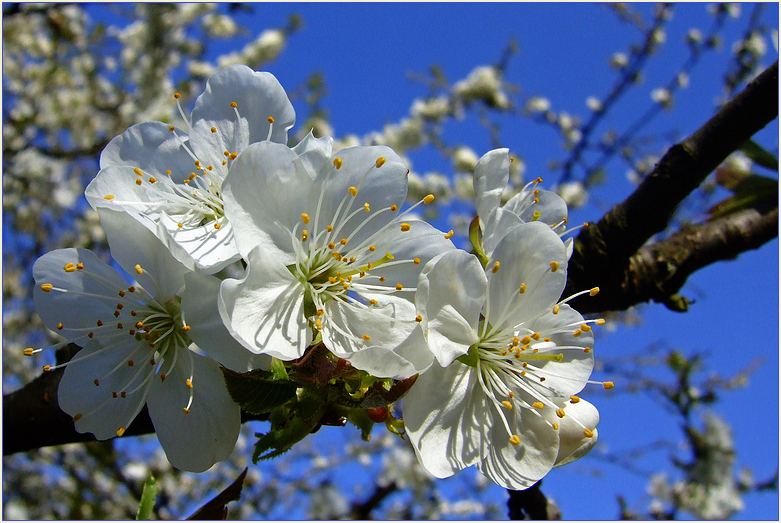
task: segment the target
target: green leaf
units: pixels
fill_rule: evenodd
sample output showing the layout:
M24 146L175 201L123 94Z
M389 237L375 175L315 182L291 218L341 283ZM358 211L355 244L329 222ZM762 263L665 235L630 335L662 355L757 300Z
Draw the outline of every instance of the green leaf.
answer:
M304 439L315 428L321 416L315 415L306 420L296 417L288 420L284 427L273 429L268 433L261 436L255 445L252 459L255 464L259 461L273 458L281 455L288 451L296 443Z
M295 398L297 386L294 381L286 379L274 379L274 373L259 369L244 373L239 373L223 367L222 370L230 396L242 409L251 414L261 414L269 412L275 408Z
M227 503L239 500L248 469L249 468L245 468L235 481L209 501L188 518L188 520L225 520L227 516Z
M371 437L371 433L374 423L369 417L365 410L359 409L352 409L347 417L348 421L359 428L362 434L361 436L363 441L370 441Z
M746 156L759 165L778 172L779 166L778 159L771 153L762 147L754 141L750 139L739 148Z
M150 474L148 478L144 484L141 499L135 520L148 520L150 517L154 508L155 500L158 490L154 477Z
M777 205L778 199L778 180L757 174L747 173L739 177L734 177L730 179L728 188L732 190L734 194L711 207L707 211L711 216L712 220L747 208L757 208L769 205Z

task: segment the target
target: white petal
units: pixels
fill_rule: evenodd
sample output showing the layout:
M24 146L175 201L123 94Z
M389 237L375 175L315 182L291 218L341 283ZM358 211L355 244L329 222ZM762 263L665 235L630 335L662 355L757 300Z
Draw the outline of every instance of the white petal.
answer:
M177 261L162 242L129 213L100 208L98 212L110 246L112 256L120 266L139 282L143 287L162 303L175 296L184 284L183 275L189 271L181 262ZM137 266L141 267L143 272L139 274Z
M566 283L566 256L564 246L557 234L548 226L537 222L520 225L505 235L496 248L486 270L489 285L486 316L495 329L502 330L516 326L555 304L559 299ZM500 262L500 267L496 273L492 273L495 262ZM557 269L553 272L551 262L557 263ZM525 293L520 293L521 284L525 284Z
M224 151L241 153L250 144L269 139L269 127L273 126L271 141L287 145L287 132L295 123L295 112L284 90L275 77L268 72L255 72L245 65L232 65L214 74L208 81L204 93L197 98L191 117L192 125L191 137L194 151L202 162L208 159L213 162L223 159ZM236 102L238 109L231 108L231 102ZM269 116L274 118L273 124L268 123ZM213 126L217 132L210 131ZM237 109L240 117L235 114Z
M596 426L599 422L599 411L590 403L582 399L574 404L569 401L562 402L561 406L566 414L559 423L560 427L560 447L555 466L565 465L579 459L589 452L596 444L598 437ZM585 436L583 428L588 428L594 435L590 438Z
M72 416L82 415L75 422L76 431L93 433L99 441L115 437L120 426L127 428L146 402L148 386L141 383L156 370L147 359L149 349L147 345L136 341L131 337L125 336L125 343L102 352L100 343L96 340L91 340L82 350L77 353L66 367L58 389L58 399L61 410ZM125 362L129 356L135 359L132 367ZM100 354L86 357L100 351ZM140 390L133 391L140 385ZM98 385L93 381L98 379Z
M517 446L512 444L501 421L497 419L492 422L490 453L477 464L478 469L500 486L510 489L521 490L529 487L548 473L553 466L559 449L559 435L545 419L526 409L515 409L520 418L515 425L521 443ZM493 416L498 416L492 408Z
M478 384L472 368L456 362L446 368L433 364L425 373L421 374L403 400L403 416L406 432L422 466L437 478L445 478L475 463L489 443L488 436L490 428L487 417L490 407L484 395L474 393Z
M333 138L329 136L318 138L314 137L312 130L299 143L291 149L297 154L303 167L313 180L317 177L318 173L325 167L331 158L333 147Z
M199 226L179 227L179 220L164 213L160 216L161 232L160 236L175 258L192 270L196 270L211 274L220 270L241 258L235 244L232 225L227 219L222 219ZM219 229L215 228L215 224L221 225Z
M486 220L483 235L483 249L486 255L490 257L495 249L499 241L509 232L523 222L516 214L499 207L496 207L488 216Z
M479 160L475 168L474 177L474 184L477 213L484 222L492 210L500 206L501 195L508 183L510 162L507 148L503 148L490 151Z
M540 221L542 223L549 225L555 225L567 218L568 211L566 203L559 195L551 191L545 190L540 190L534 195L538 199L538 203L530 203L530 199L533 198L532 193L528 191L522 192L515 195L505 204L504 209L519 215L524 222ZM539 212L540 216L535 219L534 212Z
M169 460L174 467L191 472L203 472L217 462L226 460L233 451L240 429L240 408L229 396L218 363L193 353L185 348L179 348L176 366L167 374L165 382L155 376L148 400L149 413L159 440ZM188 415L183 410L188 404L191 392L194 396ZM185 381L192 376L193 389L188 388ZM165 361L161 369L167 369ZM191 354L182 354L185 350ZM192 368L189 363L192 357Z
M347 359L356 367L378 377L391 377L397 379L404 379L427 368L433 360L419 326L415 319L415 309L411 303L401 298L387 297L385 307L365 307L345 303L338 300L331 300L325 303L325 320L322 333L324 344L337 356ZM363 338L369 336L369 341Z
M552 310L547 311L543 316L525 324L525 326L539 333L543 338L548 337L557 346L539 350L539 354L554 354L563 356L561 361L529 360L529 365L539 369L538 373L546 378L544 385L532 382L533 386L547 396L552 388L563 396L568 397L582 390L590 376L594 365L594 355L593 351L594 341L593 332L584 332L576 338L572 333L583 321L583 317L568 305L564 304L560 306L558 314L553 314ZM534 344L532 346L546 347L552 345L546 343ZM567 332L557 332L565 329ZM589 348L588 353L583 349Z
M335 221L357 210L357 214L342 227L342 236L346 237L367 219L363 204L369 203L372 215L383 211L382 216L372 220L362 226L352 241L354 246L373 234L393 218L395 213L386 209L395 204L399 209L404 202L407 190L407 167L403 160L390 148L383 146L363 146L339 150L334 156L342 160L342 166L336 171L332 163L326 165L320 172L317 181L322 184L323 199L320 214L322 222L313 224L321 229L327 224L337 225ZM315 208L300 210L310 214L315 220ZM385 158L386 162L378 168L375 163L380 157ZM357 189L357 195L353 198L349 191L350 186ZM335 212L345 202L337 218Z
M60 322L64 326L58 331L70 339L87 334L84 329L96 327L96 320L107 321L112 318L118 298L118 292L127 288L127 282L112 268L99 259L93 252L85 249L70 248L51 251L39 258L34 264L33 273L36 283L33 296L36 310L46 326L54 331ZM64 270L65 265L82 263L85 269L68 272ZM65 289L70 292L61 292L54 290L45 293L40 286L48 283L59 289Z
M212 358L229 369L239 372L246 372L253 369L262 368L267 369L271 360L270 356L253 354L232 337L223 323L219 313L218 300L221 280L212 276L196 273L190 273L185 276L185 289L181 296L182 300L181 306L185 320L190 327L188 335L198 346Z
M270 355L288 361L301 357L313 338L304 317L303 286L284 265L262 248L257 248L249 253L247 270L241 280L229 279L222 281L220 292L219 310L223 321L231 334L245 347L254 353Z
M237 248L244 258L258 245L263 245L265 249L274 249L284 264L293 263L294 257L290 233L301 220L301 212L310 212L313 218L317 200L313 195L313 180L298 162L298 156L288 147L270 142L262 142L248 147L234 162L223 186L224 209L226 216L232 225Z
M433 259L426 265L421 273L415 298L417 308L423 318L422 326L428 337L430 349L442 366L448 366L456 358L467 353L470 346L479 340L477 329L482 308L485 302L487 287L486 277L478 258L464 251L457 250L445 253Z
M178 175L188 175L193 170L194 162L190 156L182 146L182 142L187 143L187 137L183 136L180 141L170 130L170 125L162 122L144 122L132 126L118 136L112 139L101 154L100 161L101 170L111 166L127 166L133 168L138 167L145 173L161 179L166 177L165 172L169 170ZM99 198L105 196L101 194Z

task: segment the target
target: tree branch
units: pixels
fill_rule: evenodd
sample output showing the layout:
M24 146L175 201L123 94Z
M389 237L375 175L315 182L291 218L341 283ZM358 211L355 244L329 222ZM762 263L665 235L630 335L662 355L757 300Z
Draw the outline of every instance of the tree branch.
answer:
M650 297L632 294L625 284L632 276L630 269L632 258L649 239L666 229L678 205L732 152L778 116L778 61L753 81L704 125L688 138L670 149L651 173L625 201L616 205L597 223L585 228L575 241L574 252L568 267L568 285L563 295L569 295L584 289L599 286L601 290L598 296L573 300L572 306L583 313L625 309L634 304L646 301ZM729 234L730 241L735 241L735 235ZM735 256L742 251L733 250Z

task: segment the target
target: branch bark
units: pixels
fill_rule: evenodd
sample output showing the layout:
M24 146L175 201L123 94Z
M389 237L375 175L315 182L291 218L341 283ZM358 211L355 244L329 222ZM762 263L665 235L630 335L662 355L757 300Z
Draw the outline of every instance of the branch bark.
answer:
M648 289L658 283L652 280L630 283L642 276L653 277L656 273L643 267L632 265L633 257L648 240L666 229L678 205L732 152L778 116L778 62L775 62L691 136L668 151L652 172L625 201L616 205L599 222L584 229L575 241L574 252L568 267L568 284L563 295L570 295L583 289L599 286L601 291L597 296L572 300L572 306L582 313L623 310L632 305L651 299L661 298L658 293L652 295L632 293L632 289ZM742 242L736 242L736 235L729 235L730 244L722 249L736 255L750 247L741 248ZM635 262L643 261L646 257L635 257Z

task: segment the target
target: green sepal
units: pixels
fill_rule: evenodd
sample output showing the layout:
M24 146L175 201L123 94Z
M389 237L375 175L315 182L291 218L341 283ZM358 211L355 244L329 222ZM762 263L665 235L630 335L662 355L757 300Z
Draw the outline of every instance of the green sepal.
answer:
M148 520L152 514L155 502L155 499L158 492L158 487L152 474L150 474L144 484L142 492L141 498L136 517L136 520Z
M375 423L370 419L365 410L361 409L352 409L347 416L347 420L361 430L361 436L362 440L368 442L371 438L371 432Z
M333 401L338 405L359 409L371 409L385 407L394 403L403 397L414 384L418 377L418 373L409 378L395 382L387 389L385 381L376 381L361 394L356 393L352 395L344 392Z
M473 248L473 252L478 258L484 269L489 264L489 258L485 253L483 247L481 230L480 229L480 220L479 216L476 216L471 222L469 228L469 238Z
M289 377L283 361L277 358L272 358L269 370L272 374L273 379L278 380L287 380Z
M472 345L469 349L467 354L458 357L456 360L466 365L471 367L476 368L479 360L479 353L478 349L476 345Z
M245 411L252 414L261 414L269 412L295 398L297 386L294 381L287 379L275 379L274 372L258 369L245 373L239 373L226 368L222 367L223 374L229 394L233 400Z

